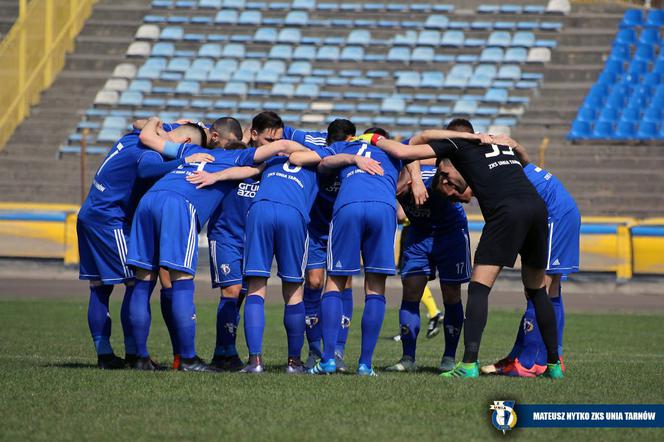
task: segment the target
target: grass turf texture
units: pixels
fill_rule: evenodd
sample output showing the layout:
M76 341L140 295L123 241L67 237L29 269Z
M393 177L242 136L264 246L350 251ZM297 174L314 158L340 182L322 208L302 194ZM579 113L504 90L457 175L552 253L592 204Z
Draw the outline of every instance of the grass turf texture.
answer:
M162 372L100 371L91 365L96 361L86 325L86 302L73 301L0 301L0 405L1 439L102 440L148 439L301 440L323 437L327 440L374 440L417 439L480 440L504 437L491 426L489 405L493 400L514 399L522 403L664 403L662 376L664 357L661 351L662 316L617 314L568 314L566 336L566 359L569 375L562 381L484 377L473 381L445 380L436 376L443 345L442 335L427 341L422 334L419 344L418 363L422 369L418 374L392 374L381 372L377 379L345 375L318 377L282 375L286 345L282 322L282 306L268 304L265 352L268 373L262 376ZM516 429L508 436L526 440L622 440L640 437L650 441L663 435L662 429ZM512 345L520 313L492 311L484 337L481 356L486 363L504 355ZM401 345L388 338L398 330L397 312L389 309L374 363L379 370L396 361L401 353ZM209 358L214 344L216 303L199 302L197 347L200 355ZM153 326L149 344L154 358L162 362L170 361L170 346L157 303L153 303ZM356 369L359 352L361 312L357 310L346 355L351 369ZM112 303L114 325L113 342L116 353L123 355L118 297ZM239 337L239 348L243 349L243 335Z

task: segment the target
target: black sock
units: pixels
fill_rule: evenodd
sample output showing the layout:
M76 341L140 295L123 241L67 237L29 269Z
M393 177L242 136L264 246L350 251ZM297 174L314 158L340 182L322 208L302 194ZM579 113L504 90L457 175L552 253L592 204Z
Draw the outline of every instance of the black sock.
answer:
M545 345L547 350L547 363L557 363L559 359L558 354L557 327L555 313L551 302L547 294L545 286L539 289L526 289L527 295L534 305L537 322Z
M481 339L487 320L488 312L488 298L491 288L480 283L471 281L468 287L468 296L465 315L464 328L464 347L463 363L471 363L477 361Z

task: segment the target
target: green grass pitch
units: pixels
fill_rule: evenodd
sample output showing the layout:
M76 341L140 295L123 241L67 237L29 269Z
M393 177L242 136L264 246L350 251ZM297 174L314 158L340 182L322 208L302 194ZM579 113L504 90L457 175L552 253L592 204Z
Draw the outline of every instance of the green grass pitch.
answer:
M442 336L419 342L418 362L422 369L418 374L381 374L377 379L342 375L319 377L283 375L285 336L282 325L282 305L268 305L265 350L268 373L262 376L162 372L102 371L93 368L94 354L86 323L86 302L77 300L4 300L0 302L0 440L173 440L326 440L484 440L504 437L491 426L489 406L492 400L515 399L521 403L664 403L664 355L662 351L663 316L651 315L609 314L568 314L566 336L567 377L562 381L486 377L473 381L445 380L435 375L442 349ZM508 437L524 440L652 440L663 437L662 429L516 429ZM502 356L511 347L519 316L518 312L492 311L484 337L481 357L486 363ZM198 351L209 359L214 344L216 303L201 301L198 306ZM389 309L374 363L379 369L398 360L401 345L388 338L397 331L397 312ZM169 361L170 346L157 303L153 305L153 326L149 344L154 358L162 362ZM354 369L359 352L360 311L356 311L346 359ZM113 342L117 354L123 354L117 297L112 305L114 323ZM239 336L239 348L243 348L243 335Z

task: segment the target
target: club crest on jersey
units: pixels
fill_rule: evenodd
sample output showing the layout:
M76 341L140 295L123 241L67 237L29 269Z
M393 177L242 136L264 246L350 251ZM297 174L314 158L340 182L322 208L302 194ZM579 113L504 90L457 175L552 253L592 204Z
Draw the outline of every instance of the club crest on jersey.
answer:
M517 422L517 416L514 409L515 401L494 401L492 406L490 404L490 410L493 410L492 417L492 423L496 429L500 430L504 434L508 431L514 428Z
M220 268L221 270L224 275L228 275L230 273L231 269L229 264L221 264Z

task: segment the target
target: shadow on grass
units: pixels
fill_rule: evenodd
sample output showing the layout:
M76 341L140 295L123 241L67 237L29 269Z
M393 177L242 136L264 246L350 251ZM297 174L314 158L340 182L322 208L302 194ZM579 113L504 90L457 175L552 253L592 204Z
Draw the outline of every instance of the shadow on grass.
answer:
M49 368L56 368L77 369L84 369L97 368L96 364L77 362L69 362L67 363L55 363L43 364L42 367Z

